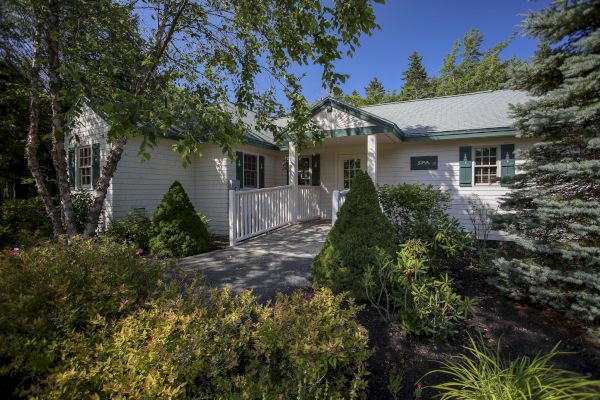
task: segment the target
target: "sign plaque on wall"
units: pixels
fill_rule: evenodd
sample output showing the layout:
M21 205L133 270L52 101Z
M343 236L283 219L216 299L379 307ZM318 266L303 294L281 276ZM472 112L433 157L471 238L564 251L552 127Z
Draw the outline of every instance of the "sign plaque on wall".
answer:
M438 156L419 156L417 157L411 157L411 170L438 170Z

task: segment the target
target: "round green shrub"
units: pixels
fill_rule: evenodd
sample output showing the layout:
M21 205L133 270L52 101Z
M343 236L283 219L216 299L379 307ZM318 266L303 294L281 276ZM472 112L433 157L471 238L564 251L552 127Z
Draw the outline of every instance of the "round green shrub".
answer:
M382 212L379 203L376 188L367 173L359 171L355 176L345 202L339 211L337 221L331 230L321 251L312 262L313 283L315 287L327 286L337 293L344 291L348 291L358 299L365 299L365 291L363 286L364 274L368 266L377 262L377 248L391 255L395 254L398 244L397 236L394 228Z
M161 257L179 257L188 256L205 252L209 250L211 246L210 238L205 224L195 210L188 196L180 182L175 181L165 195L151 220L151 237L149 242L152 254Z

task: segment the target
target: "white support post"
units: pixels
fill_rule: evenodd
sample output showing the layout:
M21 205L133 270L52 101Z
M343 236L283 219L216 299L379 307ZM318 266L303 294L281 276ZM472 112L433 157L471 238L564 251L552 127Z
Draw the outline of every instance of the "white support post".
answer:
M231 247L235 246L237 241L237 213L238 215L236 196L236 190L229 190L229 242Z
M297 152L295 144L292 141L288 142L288 147L289 179L289 183L291 187L290 200L290 204L291 220L292 224L297 224L297 214L298 192L297 162Z
M375 184L377 184L377 136L372 134L367 136L368 143L367 166L367 172Z
M335 223L337 218L337 214L339 210L339 193L338 189L333 191L332 200L332 227Z

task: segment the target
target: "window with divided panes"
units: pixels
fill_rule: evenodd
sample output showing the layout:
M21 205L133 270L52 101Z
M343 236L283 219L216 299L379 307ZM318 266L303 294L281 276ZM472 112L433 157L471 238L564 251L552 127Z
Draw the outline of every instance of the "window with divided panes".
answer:
M92 160L91 147L87 146L85 147L80 147L78 150L78 169L79 187L87 187L91 186L92 180Z
M257 188L257 155L245 154L244 152L243 158L244 166L244 170L243 175L244 181L243 183L244 187Z
M496 147L482 147L480 148L475 148L474 153L474 158L475 162L474 169L474 181L475 185L487 185L496 183L497 171L497 151Z
M357 171L361 169L361 159L349 159L343 161L343 185L344 189L349 189L351 185L353 177L355 176Z

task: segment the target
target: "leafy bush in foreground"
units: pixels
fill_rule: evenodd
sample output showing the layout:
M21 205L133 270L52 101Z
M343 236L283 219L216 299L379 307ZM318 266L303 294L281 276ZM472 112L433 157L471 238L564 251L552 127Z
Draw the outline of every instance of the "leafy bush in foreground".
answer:
M209 251L211 244L207 229L200 216L196 213L192 204L182 185L176 181L171 186L163 198L151 221L152 236L150 240L150 247L154 255L161 257L175 257L188 256Z
M147 299L155 295L166 268L160 264L136 257L133 250L126 246L105 241L100 244L76 239L70 246L61 241L55 244L47 243L27 251L22 251L17 255L8 254L0 257L0 356L12 360L7 370L35 374L44 374L59 360L57 349L63 341L68 341L73 332L83 332L93 327L93 321L98 315L110 323L137 308Z
M600 398L600 381L592 381L564 370L558 369L552 366L551 360L559 354L556 347L547 354L537 356L533 358L524 357L511 361L503 360L500 354L499 345L494 352L486 347L482 340L480 344L471 338L471 344L465 348L470 355L460 355L458 361L442 362L443 369L429 372L443 374L449 377L450 381L432 387L442 390L440 398L444 400L455 399L472 400L520 399L525 400L596 399Z
M64 345L60 355L65 361L49 375L43 384L34 387L31 393L50 399L103 398L115 397L177 399L195 398L256 399L307 398L348 399L359 398L365 387L365 361L368 356L366 335L355 320L357 309L343 297L331 295L326 289L308 297L299 291L290 297L279 296L275 305L260 306L249 291L235 297L226 290L207 292L189 293L155 300L114 324L98 319L99 332L93 337L79 335Z
M227 291L208 291L194 282L185 286L169 266L152 259L135 256L135 250L122 244L76 240L69 246L62 243L44 245L28 251L0 256L0 359L9 363L0 366L0 373L26 376L31 379L21 381L21 395L47 399L114 398L155 399L219 398L226 399L251 399L310 398L349 399L361 397L365 386L365 363L368 356L366 331L355 320L359 308L343 295L335 296L327 289L309 295L298 291L290 297L280 295L274 304L261 305L249 291L235 297Z
M337 221L331 230L321 251L312 262L313 283L315 287L326 286L332 288L334 292L349 291L358 299L364 299L363 276L368 266L376 261L376 256L378 248L391 255L397 248L397 237L393 227L381 211L379 204L375 187L367 173L358 171L354 178L345 202L339 211Z

